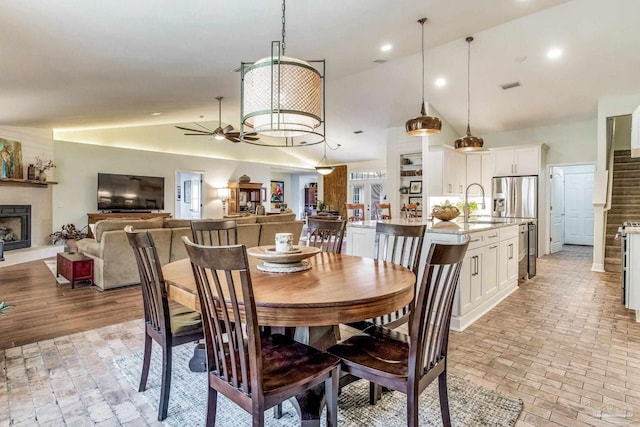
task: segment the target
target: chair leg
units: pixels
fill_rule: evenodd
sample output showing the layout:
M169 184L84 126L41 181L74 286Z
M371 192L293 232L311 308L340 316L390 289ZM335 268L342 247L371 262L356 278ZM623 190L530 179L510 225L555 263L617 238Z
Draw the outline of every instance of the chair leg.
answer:
M264 427L264 411L257 409L253 408L255 409L252 412L252 426L255 427Z
M147 381L149 370L151 353L152 349L152 338L145 333L144 352L143 359L143 363L140 382L138 391L141 392L145 390L146 388Z
M207 410L206 427L214 427L216 418L217 400L217 390L216 390L208 386L208 403Z
M407 395L407 427L419 427L418 414L418 403L419 393L410 391Z
M159 407L158 420L159 422L165 419L167 415L171 383L172 353L172 348L164 344L163 349L162 381L161 386Z
M446 369L438 376L439 388L439 393L441 412L443 422L443 426L450 427L451 425L449 406L448 397L447 382L446 375Z
M278 403L273 409L273 416L275 419L279 419L282 418L283 413L282 412L282 403Z
M332 372L330 376L325 382L325 400L327 411L327 427L337 427L337 407L339 383L339 368L335 368Z
M372 382L370 382L369 385L370 390L369 391L369 399L370 405L374 405L376 404L378 400L380 400L382 392L382 386Z

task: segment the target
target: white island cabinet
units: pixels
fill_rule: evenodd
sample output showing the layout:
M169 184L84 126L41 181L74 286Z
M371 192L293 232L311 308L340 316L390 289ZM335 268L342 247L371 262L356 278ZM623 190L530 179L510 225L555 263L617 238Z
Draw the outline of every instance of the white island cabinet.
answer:
M518 288L517 264L519 225L518 220L503 219L498 224L450 222L424 222L427 224L418 280L422 277L425 259L431 243L459 243L468 235L470 242L463 264L452 312L451 329L458 331L465 329ZM367 221L347 224L347 254L368 257L373 256L373 247L375 239L375 221ZM409 224L406 220L390 220L385 222Z

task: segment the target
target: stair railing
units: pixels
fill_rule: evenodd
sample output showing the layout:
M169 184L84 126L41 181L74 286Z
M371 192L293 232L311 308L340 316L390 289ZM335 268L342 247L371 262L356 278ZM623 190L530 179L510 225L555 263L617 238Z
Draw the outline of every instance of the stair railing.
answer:
M610 136L607 141L611 143L608 148L607 158L608 162L607 169L607 189L606 202L604 208L603 207L604 212L608 212L611 209L613 180L613 172L615 156L614 144L614 140L616 125L615 117L611 122L610 131ZM605 214L605 231L607 223Z

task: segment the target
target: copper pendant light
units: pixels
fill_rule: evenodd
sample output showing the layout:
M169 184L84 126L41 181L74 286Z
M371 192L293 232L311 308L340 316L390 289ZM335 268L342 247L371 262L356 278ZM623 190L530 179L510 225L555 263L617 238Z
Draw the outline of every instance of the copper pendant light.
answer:
M426 112L424 96L425 91L424 88L425 61L424 56L424 24L427 20L427 18L420 18L417 22L421 24L422 38L422 103L420 116L408 120L405 125L406 133L411 136L419 136L434 135L440 133L442 123L440 119L436 117L426 115Z
M457 151L482 151L484 142L482 138L471 135L470 124L470 45L473 40L473 37L468 37L465 39L468 44L468 116L468 121L467 126L466 135L456 140L454 144Z

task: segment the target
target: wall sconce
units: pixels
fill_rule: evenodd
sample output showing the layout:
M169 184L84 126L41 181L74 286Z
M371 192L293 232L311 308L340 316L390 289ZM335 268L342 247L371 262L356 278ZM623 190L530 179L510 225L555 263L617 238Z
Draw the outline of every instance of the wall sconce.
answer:
M226 209L227 201L230 197L230 189L228 188L218 188L216 192L216 198L222 200L223 217L227 214Z

